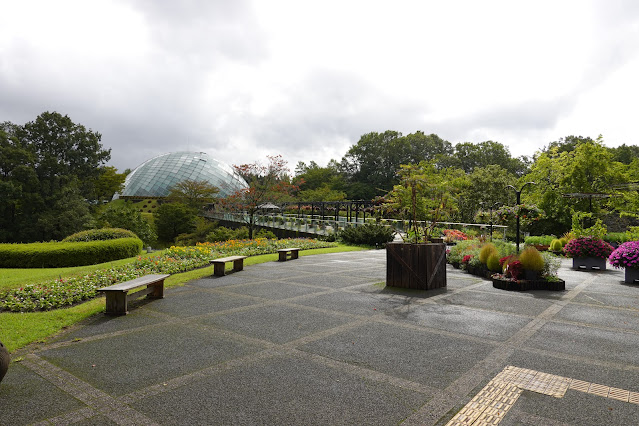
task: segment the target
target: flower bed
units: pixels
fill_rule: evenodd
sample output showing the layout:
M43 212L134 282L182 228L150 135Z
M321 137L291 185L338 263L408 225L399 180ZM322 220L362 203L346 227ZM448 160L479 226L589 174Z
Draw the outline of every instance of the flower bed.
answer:
M28 285L23 287L6 291L0 293L0 311L27 312L56 309L96 297L98 294L97 289L117 283L127 281L147 274L171 274L184 272L208 265L210 259L230 255L241 255L252 256L262 254L276 253L278 249L292 246L304 249L334 247L335 243L299 238L276 240L261 239L251 240L232 240L221 243L206 243L195 246L173 247L156 256L140 257L133 263L114 268L100 270L81 277L63 278L39 284Z
M550 281L542 279L536 280L516 280L504 277L502 274L493 274L492 279L493 287L504 290L513 291L543 290L556 291L565 291L565 281L560 279Z

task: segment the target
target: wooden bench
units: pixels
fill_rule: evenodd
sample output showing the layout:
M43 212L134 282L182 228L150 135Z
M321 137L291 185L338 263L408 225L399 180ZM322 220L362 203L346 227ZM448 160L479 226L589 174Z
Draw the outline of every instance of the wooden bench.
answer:
M299 256L299 252L300 248L286 248L284 249L280 249L278 250L279 256L279 261L286 261L290 259L297 259Z
M248 256L228 256L230 257L221 258L210 260L210 263L214 265L214 276L225 276L225 264L228 262L233 262L233 271L236 272L243 270L243 260Z
M163 298L164 280L171 275L152 274L124 282L98 289L98 291L105 293L106 299L106 309L105 314L110 315L123 315L128 314L128 302L142 295L146 295L149 298ZM142 286L147 287L134 293L128 294L129 291Z

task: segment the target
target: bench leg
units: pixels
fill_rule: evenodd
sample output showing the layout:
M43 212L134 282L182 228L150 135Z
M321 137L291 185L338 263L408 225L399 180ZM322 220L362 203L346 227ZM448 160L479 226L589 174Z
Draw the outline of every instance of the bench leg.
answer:
M291 252L291 259L298 259L299 253L298 255L298 250L295 250Z
M244 259L241 259L233 261L233 271L235 272L242 271L243 269L243 263Z
M146 296L149 298L164 298L164 292L163 294L164 286L164 280L155 283L147 285L147 288L152 287L152 291Z
M279 252L279 261L286 261L287 259L287 252Z
M127 292L106 292L106 307L105 314L110 315L124 315L128 314L127 297Z
M214 275L217 276L224 276L225 274L225 263L215 263L214 266Z

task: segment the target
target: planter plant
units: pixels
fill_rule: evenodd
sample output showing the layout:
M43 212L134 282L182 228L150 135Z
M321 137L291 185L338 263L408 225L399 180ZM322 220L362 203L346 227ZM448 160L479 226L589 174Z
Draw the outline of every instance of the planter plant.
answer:
M639 241L631 241L622 244L610 254L608 260L613 267L618 268L625 268L625 277L624 282L629 283L635 283L639 282Z
M424 161L417 165L402 165L399 173L401 180L388 195L382 208L409 220L409 227L406 233L402 235L403 243L387 243L387 275L386 284L390 286L428 290L446 287L446 246L442 241L440 235L435 235L436 226L442 216L449 212L453 203L449 181L445 171L437 170L433 163Z
M569 257L573 257L573 269L590 270L606 270L606 259L610 256L613 251L613 247L608 243L600 239L592 237L581 237L570 240L564 247L564 253Z

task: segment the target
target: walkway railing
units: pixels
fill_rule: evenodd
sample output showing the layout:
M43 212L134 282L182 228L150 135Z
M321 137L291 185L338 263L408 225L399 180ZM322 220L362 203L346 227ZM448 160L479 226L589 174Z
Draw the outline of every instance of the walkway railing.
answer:
M377 223L390 228L403 235L409 227L409 220L384 219L366 218L353 219L349 220L345 217L339 217L336 221L334 216L283 214L257 214L254 218L256 226L306 233L324 236L334 234L346 228L359 226L369 223L373 224ZM209 218L242 224L247 224L250 218L248 214L224 212L208 212L204 215ZM463 227L475 227L479 229L489 229L491 225L485 224L446 222L438 222L439 225L457 229ZM505 240L507 227L502 225L492 225L493 229L502 231ZM420 226L428 226L430 222L420 222Z

